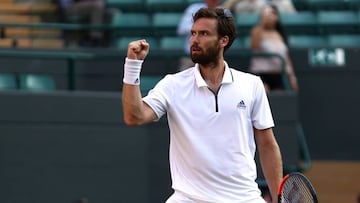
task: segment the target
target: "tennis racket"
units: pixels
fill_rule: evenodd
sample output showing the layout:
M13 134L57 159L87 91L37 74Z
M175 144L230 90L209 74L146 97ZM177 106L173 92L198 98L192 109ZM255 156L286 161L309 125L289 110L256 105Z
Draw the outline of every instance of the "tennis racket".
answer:
M294 172L287 174L282 180L279 186L278 191L278 203L318 203L317 196L315 191L311 183L306 176L299 172Z

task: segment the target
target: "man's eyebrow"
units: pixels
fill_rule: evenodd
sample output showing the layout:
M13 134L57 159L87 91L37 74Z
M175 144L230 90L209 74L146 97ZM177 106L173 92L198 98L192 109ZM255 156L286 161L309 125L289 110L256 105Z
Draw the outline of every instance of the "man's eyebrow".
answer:
M198 30L195 32L203 32L201 33L205 32L210 33L211 31L207 29L200 29L202 30ZM194 32L196 31L193 29L189 30L192 32Z

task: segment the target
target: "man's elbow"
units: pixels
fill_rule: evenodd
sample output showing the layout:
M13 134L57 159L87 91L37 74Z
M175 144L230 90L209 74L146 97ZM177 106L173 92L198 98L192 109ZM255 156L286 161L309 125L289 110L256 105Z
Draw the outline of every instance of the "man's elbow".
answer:
M140 122L140 120L133 116L125 115L124 116L124 121L127 126L138 126L142 124L142 122Z

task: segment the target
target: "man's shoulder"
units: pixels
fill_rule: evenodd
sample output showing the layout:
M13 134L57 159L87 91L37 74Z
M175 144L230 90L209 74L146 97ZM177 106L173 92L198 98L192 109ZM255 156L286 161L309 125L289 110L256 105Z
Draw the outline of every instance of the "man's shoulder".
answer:
M174 77L181 79L185 77L186 78L191 75L194 75L195 67L190 67L183 70L179 70L181 71L171 74L169 75L172 75Z
M232 73L235 80L243 80L254 81L254 82L258 80L259 80L259 76L252 74L254 73L245 72L235 68L231 67L230 69Z
M233 67L229 67L232 73L233 72L235 74L245 77L257 77L255 74L238 69L240 68Z
M177 80L182 81L186 79L192 78L193 77L188 77L194 75L194 71L195 67L190 67L185 69L174 73L170 73L165 76L166 79L170 80L175 81Z

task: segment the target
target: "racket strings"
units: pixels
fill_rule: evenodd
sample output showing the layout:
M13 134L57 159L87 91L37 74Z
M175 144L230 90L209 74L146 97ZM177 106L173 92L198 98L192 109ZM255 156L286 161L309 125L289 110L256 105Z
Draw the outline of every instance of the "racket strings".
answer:
M313 203L314 199L313 194L311 189L312 187L300 177L296 176L293 176L287 180L284 185L284 189L282 192L282 199L281 203Z

